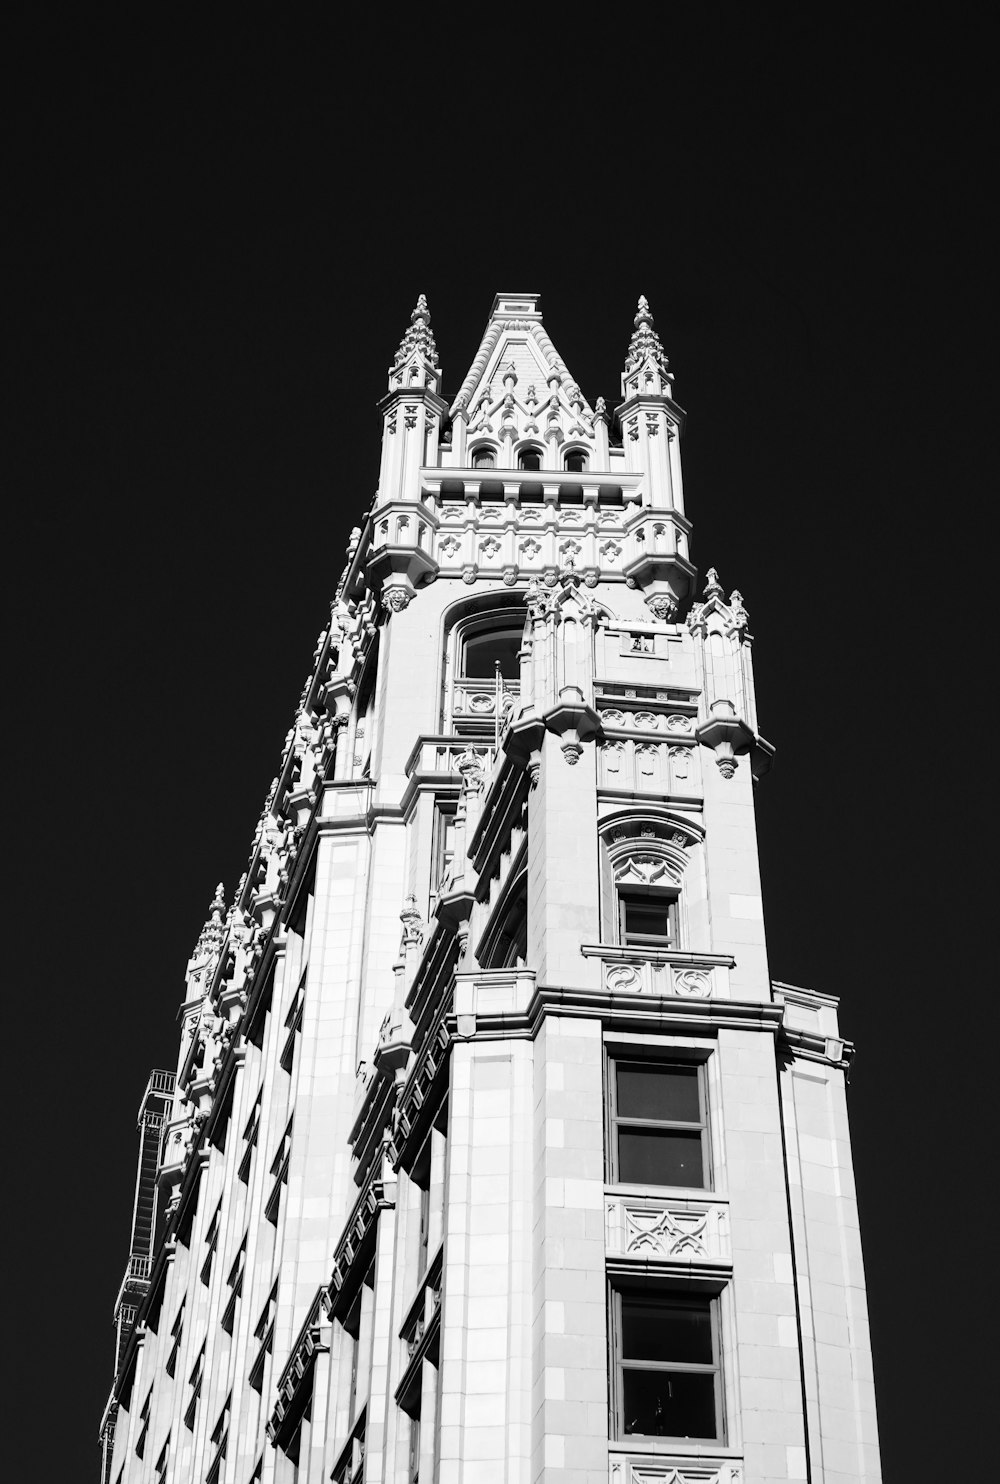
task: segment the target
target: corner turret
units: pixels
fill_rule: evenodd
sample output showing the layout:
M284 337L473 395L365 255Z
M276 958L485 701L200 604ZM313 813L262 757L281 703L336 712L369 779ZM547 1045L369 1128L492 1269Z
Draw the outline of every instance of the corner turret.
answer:
M623 401L617 410L627 470L645 475L642 519L633 532L643 551L626 567L626 577L642 590L648 607L658 620L669 622L692 587L695 570L684 554L689 525L684 516L679 440L685 414L672 397L673 376L645 296L640 296L621 380Z

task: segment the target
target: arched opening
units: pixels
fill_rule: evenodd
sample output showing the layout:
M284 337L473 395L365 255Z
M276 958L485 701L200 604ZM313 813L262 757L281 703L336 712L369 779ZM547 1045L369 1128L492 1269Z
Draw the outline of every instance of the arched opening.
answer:
M564 460L564 467L567 472L585 472L587 465L587 455L582 449L571 449L566 454Z
M541 453L537 448L530 447L522 450L518 456L518 468L527 471L537 471L541 469L542 465Z
M487 739L500 725L519 695L521 668L519 654L523 641L525 613L522 593L488 594L456 604L446 619L445 667L442 723L445 731Z
M463 638L460 654L461 674L466 679L494 679L498 670L504 680L517 681L520 677L520 667L518 655L522 640L523 626L513 627L490 626L479 631L469 631Z
M491 469L496 467L496 457L494 451L487 447L481 446L473 450L472 457L472 468L477 469Z

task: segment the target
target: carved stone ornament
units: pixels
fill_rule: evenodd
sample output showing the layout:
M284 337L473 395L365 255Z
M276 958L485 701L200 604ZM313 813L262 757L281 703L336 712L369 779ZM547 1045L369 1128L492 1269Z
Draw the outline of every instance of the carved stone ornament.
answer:
M645 886L666 878L672 880L668 862L657 856L634 854L615 864L615 880L617 884L634 882Z
M627 964L618 964L607 968L605 975L605 986L610 993L641 993L643 988L641 972L635 966Z
M381 597L382 604L388 615L400 613L407 608L414 595L401 587L392 587L384 590Z
M685 1256L702 1257L706 1256L706 1230L709 1217L709 1211L688 1211L663 1209L645 1209L635 1206L625 1206L625 1249L628 1254L646 1252L652 1255L671 1258Z
M469 585L475 583L477 575L477 570L474 564L465 564L462 569L462 581Z
M411 323L404 335L394 360L393 369L398 369L415 351L419 351L427 363L433 368L438 369L437 350L433 334L430 327L430 316L425 296L420 294L415 307L410 316Z
M646 599L647 606L659 622L666 623L672 622L676 614L678 606L676 599L670 594L655 594Z
M403 926L402 941L403 946L410 944L420 945L423 940L423 922L415 894L409 894L400 915L400 919Z
M502 570L502 579L505 585L509 586L514 586L517 580L518 570L516 566L512 565L505 565Z
M483 782L483 769L482 758L470 749L466 749L456 760L456 767L462 777L465 792L477 793Z
M749 616L740 591L734 589L727 604L716 569L710 568L707 574L704 601L693 605L688 615L687 626L692 633L707 634L709 617L717 613L721 619L723 630L727 637L743 640L749 625Z
M672 381L673 377L669 370L669 362L659 336L655 330L647 299L643 294L638 301L638 311L634 318L634 330L626 355L625 370L626 376L639 369L648 359L653 361L666 381Z
M684 970L675 969L673 973L673 986L674 992L680 995L695 998L710 998L712 990L712 981L711 976L707 971L694 969Z

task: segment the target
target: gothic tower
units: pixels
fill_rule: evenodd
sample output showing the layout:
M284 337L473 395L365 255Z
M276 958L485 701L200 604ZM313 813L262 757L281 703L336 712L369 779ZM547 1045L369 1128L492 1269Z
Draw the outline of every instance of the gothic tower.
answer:
M233 901L218 893L187 970L176 1074L156 1074L169 1102L155 1171L142 1143L143 1237L102 1431L105 1484L317 1484L751 1484L875 1482L879 1472L865 1294L844 1094L852 1047L839 1033L836 998L770 979L756 844L754 788L773 756L757 725L747 608L711 571L700 585L690 558L672 372L645 299L639 301L615 412L586 399L543 327L536 294L498 294L472 368L449 406L423 296L388 373L378 494L351 538L345 567Z

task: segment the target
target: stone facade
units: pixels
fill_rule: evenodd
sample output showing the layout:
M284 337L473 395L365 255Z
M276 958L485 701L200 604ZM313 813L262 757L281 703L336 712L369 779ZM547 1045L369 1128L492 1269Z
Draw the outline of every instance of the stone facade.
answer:
M447 405L426 304L421 297L389 373L378 495L358 528L233 901L217 893L187 970L180 1048L156 1168L159 1231L136 1290L102 1429L105 1484L174 1481L379 1484L743 1484L880 1478L864 1284L844 1095L851 1048L840 1035L835 999L770 980L756 845L754 786L773 756L757 725L747 607L710 572L702 591L690 561L679 452L683 416L647 302L640 300L615 414L586 400L542 326L536 295L500 295L460 395Z

